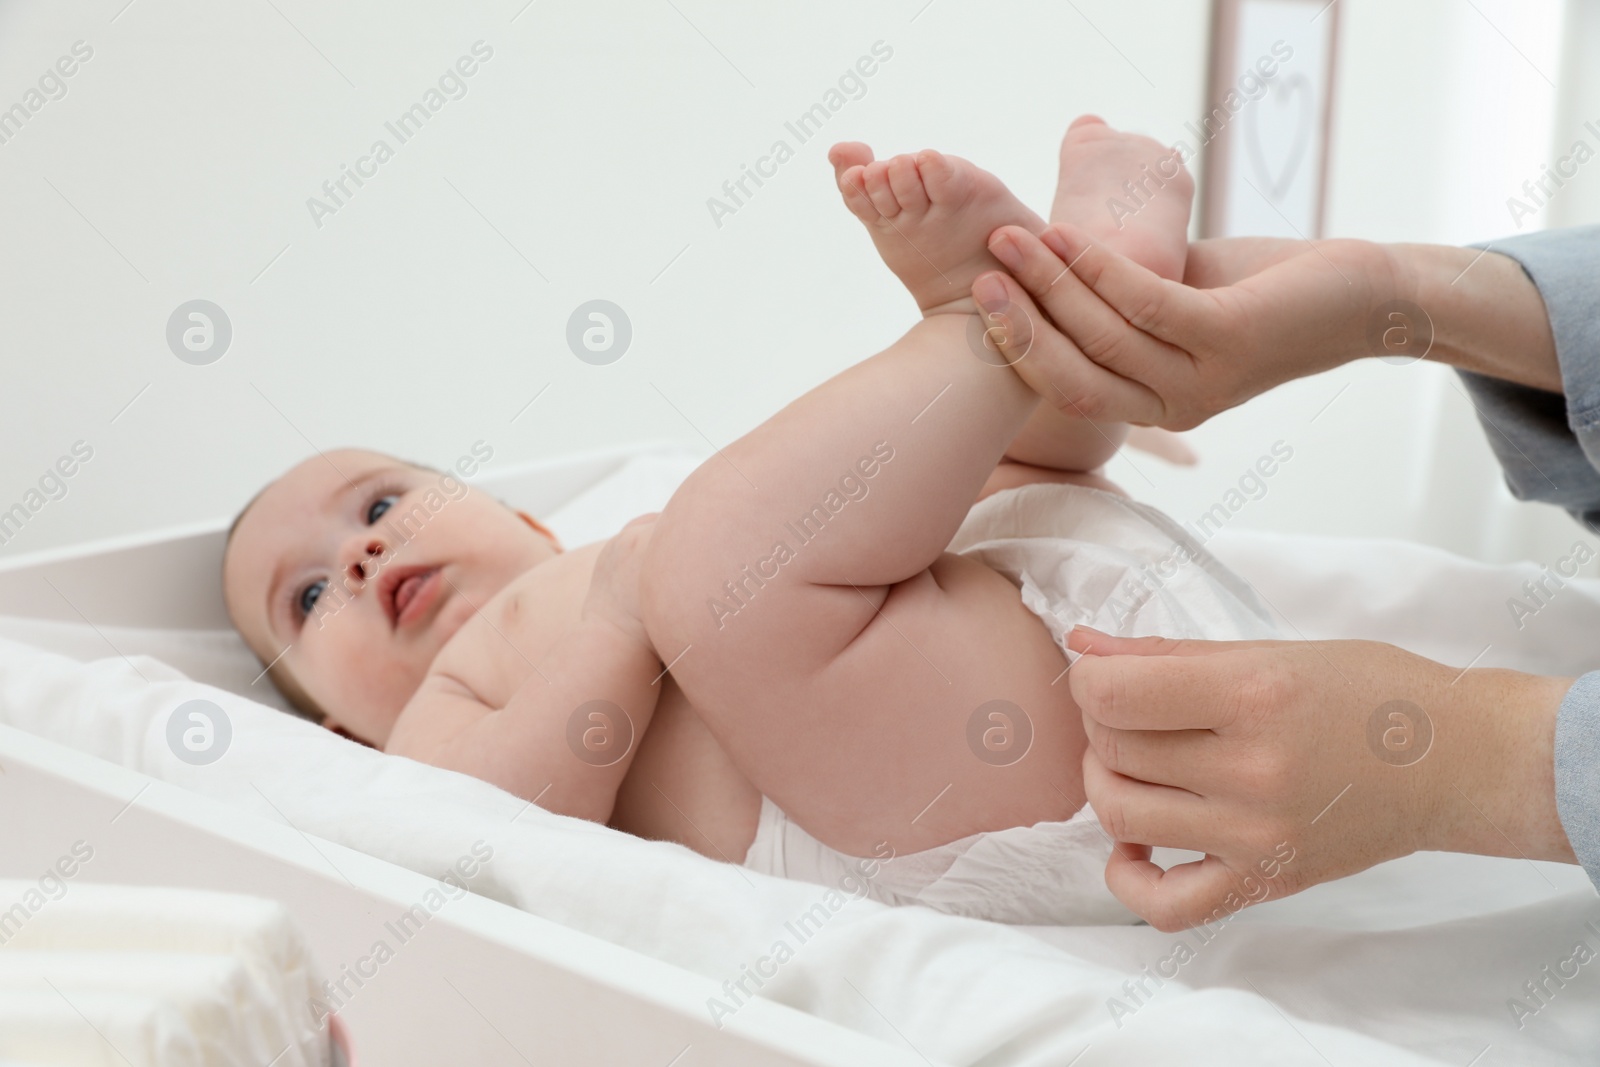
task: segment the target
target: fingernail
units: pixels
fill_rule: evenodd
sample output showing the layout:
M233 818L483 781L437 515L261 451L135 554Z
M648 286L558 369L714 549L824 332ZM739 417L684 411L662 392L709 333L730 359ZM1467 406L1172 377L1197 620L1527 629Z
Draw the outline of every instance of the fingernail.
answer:
M1093 643L1098 639L1109 639L1111 635L1087 626L1079 625L1072 628L1068 635L1068 646L1081 645L1085 647L1071 649L1082 654L1088 654Z
M992 254L1009 269L1013 271L1019 270L1022 265L1022 254L1014 238L1008 234L999 234L992 238L988 247Z
M980 276L975 280L972 291L973 298L984 311L1003 310L1010 302L1005 286L993 273Z
M1064 260L1070 260L1073 256L1071 249L1065 240L1055 228L1050 227L1040 234L1040 239L1051 251Z

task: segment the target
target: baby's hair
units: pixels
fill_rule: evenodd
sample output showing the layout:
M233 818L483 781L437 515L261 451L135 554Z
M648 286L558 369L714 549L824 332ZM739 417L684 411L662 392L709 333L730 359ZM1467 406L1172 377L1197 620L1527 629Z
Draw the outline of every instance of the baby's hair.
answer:
M328 717L326 712L304 690L286 667L280 669L276 662L270 666L260 652L252 649L259 662L267 667L267 675L289 704L293 714L319 725L326 725ZM225 539L223 555L225 559L234 535L242 520L271 483L256 493L239 512L231 523ZM401 464L423 471L436 474L445 473L429 465L392 457Z
M239 525L243 518L254 505L261 495L273 483L269 482L251 498L235 517L228 530L224 545L224 557ZM401 459L397 457L391 457L401 464L415 468L422 471L442 475L443 472L429 465Z

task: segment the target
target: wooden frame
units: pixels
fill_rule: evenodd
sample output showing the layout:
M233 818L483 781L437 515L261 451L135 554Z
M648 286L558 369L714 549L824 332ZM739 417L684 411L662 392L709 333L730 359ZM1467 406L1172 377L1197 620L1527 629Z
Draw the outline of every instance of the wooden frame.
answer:
M1203 157L1199 232L1202 237L1285 236L1312 239L1324 236L1340 21L1338 0L1213 0L1211 59L1204 117L1187 127ZM1303 94L1310 95L1287 139L1285 117L1272 109L1288 106ZM1252 85L1265 85L1259 95L1252 95ZM1242 102L1237 112L1227 105Z

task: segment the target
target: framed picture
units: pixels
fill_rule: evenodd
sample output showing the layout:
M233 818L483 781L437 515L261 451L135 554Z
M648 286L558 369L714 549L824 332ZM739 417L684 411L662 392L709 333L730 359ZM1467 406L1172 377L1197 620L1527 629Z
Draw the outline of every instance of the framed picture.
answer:
M1209 88L1202 117L1186 125L1202 156L1201 237L1253 235L1316 238L1323 234L1340 11L1337 0L1214 0Z

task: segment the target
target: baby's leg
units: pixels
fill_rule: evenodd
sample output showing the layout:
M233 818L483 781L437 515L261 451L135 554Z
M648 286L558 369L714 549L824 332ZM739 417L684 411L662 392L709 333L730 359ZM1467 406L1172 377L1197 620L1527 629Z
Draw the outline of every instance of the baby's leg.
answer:
M1114 130L1095 116L1082 116L1070 126L1061 143L1059 184L1049 221L1068 223L1087 232L1090 236L1167 279L1181 281L1187 254L1187 233L1195 185L1175 150L1146 137Z
M978 359L967 343L976 316L951 313L977 274L992 266L983 242L995 226L1026 212L997 180L960 160L925 152L861 169L842 185L888 262L930 313L899 342L805 395L695 471L662 512L648 553L642 599L647 632L704 722L749 780L826 845L868 855L879 840L902 852L931 847L970 833L1067 817L1081 806L1082 725L1062 677L1065 658L1004 577L944 549L1037 399L1009 368ZM1025 714L1032 741L1014 761L996 760L972 737L991 737L997 700Z
M1061 143L1059 187L1051 211L1051 223L1066 222L1166 278L1181 281L1187 254L1187 230L1194 190L1193 182L1173 151L1148 138L1116 131L1094 116L1082 116L1070 126ZM1064 401L1064 397L1039 367L1024 360L1017 370L1049 402L1038 409L1010 447L1008 458L1023 464L1054 469L1091 469L1108 460L1127 437L1127 425L1094 423ZM1007 241L1003 231L994 240Z
M985 247L986 234L1003 225L1019 225L1038 233L1046 224L993 175L964 161L932 150L875 161L868 145L849 141L834 146L829 155L846 205L865 225L881 257L912 294L924 314L976 312L970 296L972 281L983 272L1002 268Z

